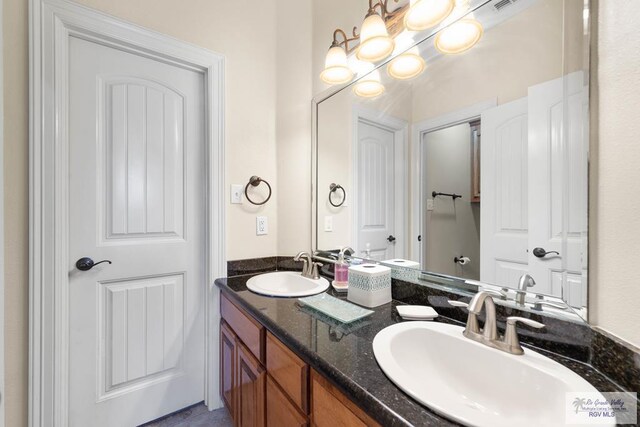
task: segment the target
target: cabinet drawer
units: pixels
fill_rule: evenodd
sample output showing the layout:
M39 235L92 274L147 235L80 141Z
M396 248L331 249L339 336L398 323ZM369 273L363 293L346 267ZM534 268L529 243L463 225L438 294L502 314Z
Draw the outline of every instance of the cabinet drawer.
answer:
M221 315L238 337L250 351L260 362L264 362L264 335L265 331L264 327L235 305L223 294L221 294Z
M311 393L312 397L311 408L311 419L313 427L379 427L379 424L372 419L325 379L314 371L311 372Z
M267 375L266 392L266 403L267 421L266 423L267 427L304 427L308 425L307 419L290 401L281 390L271 376Z
M308 383L309 367L302 360L270 333L267 333L266 342L266 366L268 372L295 404L306 414L308 414Z

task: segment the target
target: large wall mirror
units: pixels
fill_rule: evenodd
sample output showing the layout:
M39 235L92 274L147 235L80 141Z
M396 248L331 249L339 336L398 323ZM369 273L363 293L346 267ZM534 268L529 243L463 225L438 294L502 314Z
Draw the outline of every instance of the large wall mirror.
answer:
M556 300L557 311L586 319L587 293L588 148L589 144L588 3L583 0L493 0L471 2L466 13L455 19L473 19L482 25L483 33L475 47L458 54L442 54L435 44L439 32L455 21L450 20L426 32L398 35L416 41L398 54L420 55L426 66L418 76L403 80L392 77L389 61L372 65L361 63L357 80L316 100L314 159L314 243L317 250L330 252L349 245L357 257L411 268L407 278L421 283L438 282L473 289L482 286L493 288L507 299L533 306L544 299L552 312ZM526 273L534 280L522 280ZM525 300L520 291L529 291Z

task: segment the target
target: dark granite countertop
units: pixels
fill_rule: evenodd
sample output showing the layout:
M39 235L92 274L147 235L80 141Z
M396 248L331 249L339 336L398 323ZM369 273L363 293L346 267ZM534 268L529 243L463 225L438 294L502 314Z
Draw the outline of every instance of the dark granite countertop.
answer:
M458 424L440 416L414 400L393 384L380 369L373 354L372 343L374 336L385 327L402 321L394 307L403 303L395 300L374 309L373 315L345 326L329 318L298 305L296 298L272 298L256 294L246 289L246 282L252 275L246 275L216 280L216 285L232 300L261 322L271 333L292 349L315 370L326 377L338 388L371 416L384 426L452 426ZM622 391L618 386L587 364L537 348L541 352L579 374L600 391ZM458 321L440 315L438 321L463 325ZM337 294L331 287L328 294L345 299L346 294Z

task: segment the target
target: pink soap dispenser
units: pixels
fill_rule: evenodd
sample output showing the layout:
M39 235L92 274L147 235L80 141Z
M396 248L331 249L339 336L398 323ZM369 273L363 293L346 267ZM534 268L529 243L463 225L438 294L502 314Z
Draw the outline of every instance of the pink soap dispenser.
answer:
M349 265L345 259L345 252L348 251L352 254L354 252L352 248L348 247L345 247L340 250L338 257L337 263L335 265L335 275L333 283L335 288L346 288L348 285L348 273Z

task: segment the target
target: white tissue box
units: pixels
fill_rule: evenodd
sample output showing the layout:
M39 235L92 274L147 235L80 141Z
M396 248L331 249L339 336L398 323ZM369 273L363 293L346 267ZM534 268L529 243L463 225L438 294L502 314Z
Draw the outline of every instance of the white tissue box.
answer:
M414 281L418 280L420 272L420 263L415 261L408 260L402 259L392 259L386 260L381 262L391 268L391 277L395 279L407 281Z
M391 269L385 266L373 264L363 264L349 267L349 285L347 299L357 304L368 307L375 307L391 302Z

